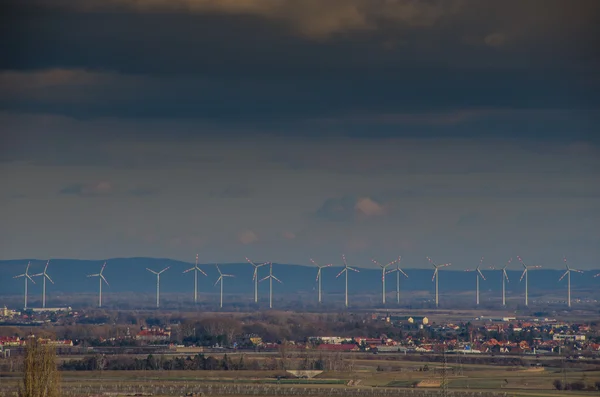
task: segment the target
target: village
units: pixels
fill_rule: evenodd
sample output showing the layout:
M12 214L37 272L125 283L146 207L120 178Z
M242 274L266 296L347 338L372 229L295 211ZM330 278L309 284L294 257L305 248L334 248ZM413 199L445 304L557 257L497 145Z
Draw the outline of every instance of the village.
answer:
M41 341L56 346L58 354L88 354L94 351L116 353L126 348L137 348L140 354L152 351L169 353L186 352L219 352L228 351L265 352L281 350L283 345L288 350L313 350L321 352L369 352L375 354L432 354L545 355L562 355L581 359L600 356L600 337L598 323L572 323L550 318L479 317L456 322L431 322L427 316L419 315L402 316L376 313L363 316L360 324L365 329L351 334L347 332L337 335L304 335L295 339L280 337L276 334L264 335L258 332L238 333L223 327L204 327L190 334L184 331L185 325L180 322L172 322L168 324L113 326L104 325L108 330L117 329L104 335L89 332L94 323L86 313L73 311L69 308L22 313L5 309L1 313L5 322L8 318L15 325L20 322L40 325L21 328L18 334L11 327L0 327L0 357L6 357L11 354L19 354L30 336L42 331ZM52 328L68 331L61 332L69 338L52 337Z

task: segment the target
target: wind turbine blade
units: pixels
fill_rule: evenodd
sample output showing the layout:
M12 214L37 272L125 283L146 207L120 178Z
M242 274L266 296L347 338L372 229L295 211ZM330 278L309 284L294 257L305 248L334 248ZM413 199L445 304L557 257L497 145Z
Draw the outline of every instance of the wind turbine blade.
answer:
M199 272L205 276L207 276L207 275L203 270L198 267L195 268L199 271Z
M318 281L321 275L321 268L319 268L317 274L315 282L319 282Z
M403 274L407 279L408 277L408 276L403 270L398 268L397 270Z
M334 265L332 264L327 264L322 266L320 267L322 268L326 268L331 267Z
M34 280L28 275L25 276L34 284L36 284Z
M584 273L584 271L576 269L572 269L572 268L569 270L574 271L580 273Z
M567 270L559 279L558 281L560 282L569 272L569 270Z
M382 268L384 268L384 266L380 263L377 261L373 259L371 259L373 263L381 267Z
M359 270L352 267L349 267L348 265L347 269L357 272L361 272Z
M31 275L31 277L36 277L44 275L44 273L39 273Z
M106 262L105 261L101 269L100 274L102 274L106 266Z
M50 260L48 260L46 264L44 270L44 272L45 274L49 265Z
M25 274L27 274L30 267L30 262L28 262L26 269Z
M190 268L186 270L185 270L181 273L187 273L191 271L196 269L197 268L193 267L191 268Z
M87 275L87 277L98 277L101 275L99 274L90 274L92 275Z
M53 280L51 278L48 274L43 275L53 284L54 284Z
M268 275L270 276L267 276L259 280L259 282L265 281L266 280L270 278L272 276Z
M224 277L235 277L235 275L227 274L223 274Z
M222 276L222 273L218 265L219 264L215 264L215 265L217 269L219 274Z
M521 282L523 278L527 272L527 268L526 267L522 274L522 276L521 276L519 281Z
M214 285L215 286L221 281L223 276L220 276L217 280Z
M436 276L437 276L438 270L438 268L436 267L433 274L432 278L432 282L434 281Z
M480 271L482 270L477 269L479 270L477 270L479 274L483 279L483 280L487 280L486 279L482 272Z
M257 265L247 257L245 259L252 265L256 267Z
M14 276L13 278L16 278L25 277L25 274L21 274L21 275Z
M157 274L159 274L157 272L151 269L147 268L145 269L152 273Z
M336 275L336 279L337 278L345 272L347 268L345 267Z
M311 257L310 262L317 266L319 266Z
M399 269L389 269L391 270L388 270L384 273L387 274L385 275L390 274L394 272L399 271Z
M398 262L398 260L393 260L395 261L392 261L385 265L384 268L388 267L389 266Z
M109 285L108 281L106 279L103 275L100 275L100 276L104 282L108 285Z
M507 282L509 282L509 279L507 273L505 269L503 269L503 274Z
M437 267L437 266L430 257L426 257L430 264L431 263L436 269Z
M170 266L169 266L165 268L158 273L160 274L164 272L170 268Z
M600 275L600 273L597 274L592 277L596 278L594 277L599 277Z
M276 276L272 276L273 279L282 284L283 284L281 280L279 280Z

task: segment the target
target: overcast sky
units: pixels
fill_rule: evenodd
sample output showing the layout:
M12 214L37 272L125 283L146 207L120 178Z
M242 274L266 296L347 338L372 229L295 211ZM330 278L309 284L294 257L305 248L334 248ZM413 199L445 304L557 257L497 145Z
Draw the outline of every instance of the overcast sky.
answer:
M309 265L309 259L339 264L342 252L354 266L369 266L371 257L385 263L401 255L406 267L427 267L426 255L457 268L474 267L484 255L488 264L501 264L520 254L528 263L560 268L564 254L576 268L598 268L600 237L600 6L597 0L495 1L467 0L289 0L22 0L3 2L0 19L0 178L0 259L33 258L98 258L152 256L192 261L198 252L202 262L239 262L246 256L258 260Z

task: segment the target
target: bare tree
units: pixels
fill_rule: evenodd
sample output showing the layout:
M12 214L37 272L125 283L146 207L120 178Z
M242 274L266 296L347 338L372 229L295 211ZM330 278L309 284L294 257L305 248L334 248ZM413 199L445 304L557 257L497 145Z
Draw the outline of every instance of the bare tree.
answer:
M56 363L56 353L54 347L46 344L42 344L38 339L31 337L27 339L23 367L23 382L19 389L19 397L56 397L60 396L60 378Z

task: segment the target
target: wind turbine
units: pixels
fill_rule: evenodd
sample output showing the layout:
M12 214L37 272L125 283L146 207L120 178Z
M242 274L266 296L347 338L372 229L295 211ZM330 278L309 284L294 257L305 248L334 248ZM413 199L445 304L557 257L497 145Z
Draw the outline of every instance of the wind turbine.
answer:
M233 275L227 274L223 274L220 269L218 265L219 264L215 264L216 267L220 276L217 280L214 285L215 287L220 281L220 308L224 307L223 306L223 286L224 278L227 277L236 277Z
M268 279L269 279L269 286L270 290L269 295L269 307L272 308L272 297L273 293L272 288L272 281L275 280L280 283L282 284L282 281L280 280L272 274L272 263L269 263L269 275L258 281L262 282Z
M24 298L24 309L27 309L28 289L28 280L35 284L35 283L30 274L28 273L30 265L30 262L28 262L25 273L13 277L14 279L23 277L25 281Z
M151 269L147 268L145 269L157 276L156 295L156 306L157 310L159 308L160 288L160 275L164 272L170 268L170 266L169 266L158 272L155 271Z
M483 280L486 280L483 274L480 269L480 268L483 263L484 257L481 257L480 264L474 269L470 269L464 270L468 272L474 271L476 275L476 303L478 306L480 302L479 295L479 280L480 276Z
M45 308L46 306L46 279L48 279L53 285L54 283L53 281L47 273L47 269L49 265L50 260L48 260L46 264L43 272L34 275L31 277L35 277L42 276L43 278L43 284L42 303L42 307Z
M98 277L99 279L99 303L98 307L102 307L102 281L104 281L108 286L109 284L103 274L103 272L106 266L106 262L105 261L99 273L95 274L88 275L87 277Z
M383 265L374 259L372 259L372 262L377 265L382 269L382 303L385 304L386 302L386 294L385 281L385 277L387 273L387 267L397 262L399 260L395 260L385 265Z
M439 268L446 267L451 265L451 263L442 264L438 265L432 261L432 259L428 257L426 257L429 262L431 263L435 270L434 271L432 279L432 283L435 279L435 302L437 308L439 304Z
M396 266L395 268L388 271L387 270L387 274L395 272L397 273L396 284L396 291L397 303L400 304L400 274L403 274L408 279L408 275L400 268L400 264L401 258L400 256L396 262Z
M252 278L254 285L254 300L256 304L258 301L258 281L259 283L258 274L258 268L259 268L268 264L270 262L266 262L261 264L256 264L247 257L246 256L246 260L254 267L253 278Z
M524 269L524 270L520 279L520 283L522 280L524 276L525 278L525 305L528 306L528 270L531 269L540 268L542 267L538 265L534 266L528 266L525 264L520 256L517 256L517 258L522 265Z
M341 274L345 273L345 306L348 307L348 270L352 270L356 272L360 271L347 265L347 263L345 255L342 255L343 263L344 263L344 267L336 276L337 279Z
M502 273L502 305L505 306L505 282L509 282L509 279L506 270L507 266L512 262L512 258L510 258L504 267L500 269ZM495 266L490 266L490 268L495 270Z
M203 270L198 267L198 254L196 254L196 257L195 266L191 268L184 271L183 273L188 273L186 272L194 271L194 303L197 303L197 290L198 292L197 285L197 281L198 283L197 277L197 273L199 272L203 274L204 276L208 276L207 275Z
M580 273L583 273L583 271L571 268L570 267L567 262L567 261L566 257L563 257L564 262L567 270L566 271L560 278L559 281L560 281L566 276L567 276L568 290L568 307L571 307L571 284L570 280L571 272L572 271Z
M333 264L328 264L321 266L316 263L313 259L309 259L318 269L316 280L318 283L318 302L321 303L322 301L322 276L321 276L323 267L324 268L331 267L332 265Z

